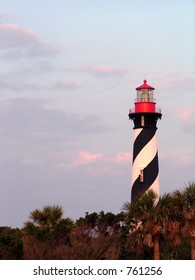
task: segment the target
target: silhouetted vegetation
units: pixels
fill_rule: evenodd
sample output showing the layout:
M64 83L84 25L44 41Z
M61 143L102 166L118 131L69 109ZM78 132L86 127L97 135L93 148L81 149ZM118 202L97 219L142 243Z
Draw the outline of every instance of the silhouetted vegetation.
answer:
M31 260L35 259L78 260L87 259L91 260L138 259L161 259L168 260L175 259L182 260L195 259L195 183L190 183L182 190L177 190L170 194L165 194L157 201L155 194L152 192L148 192L142 196L139 200L133 203L124 203L122 212L118 214L114 214L110 212L90 213L86 212L84 217L80 217L75 223L72 219L63 217L62 207L58 206L46 206L42 210L36 209L30 213L29 220L25 223L22 229L15 229L8 227L0 227L0 259L26 259Z
M23 250L22 233L20 229L13 229L9 227L0 227L0 258L1 260L5 260L10 259L10 260L19 259L17 260L23 259Z

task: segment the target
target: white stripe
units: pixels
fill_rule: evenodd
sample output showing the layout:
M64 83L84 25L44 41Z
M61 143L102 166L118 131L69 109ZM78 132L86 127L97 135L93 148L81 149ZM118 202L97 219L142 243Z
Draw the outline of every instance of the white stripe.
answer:
M139 129L134 129L134 143L136 139L143 129L144 128L137 128Z
M155 156L157 152L157 141L156 132L153 137L143 148L140 152L135 159L133 163L132 170L132 185L139 176L140 174L140 170L145 168L152 160Z

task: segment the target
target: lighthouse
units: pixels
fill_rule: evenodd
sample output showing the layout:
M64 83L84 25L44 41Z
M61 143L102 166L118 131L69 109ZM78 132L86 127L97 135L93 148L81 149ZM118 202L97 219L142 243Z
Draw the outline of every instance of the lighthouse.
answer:
M157 200L160 194L159 175L158 153L157 140L157 120L162 118L161 110L156 108L156 103L154 97L154 87L148 85L146 80L144 80L143 84L136 88L136 97L133 108L129 110L129 119L133 120L134 125L133 130L134 128L133 158L132 161L132 181L131 200L132 202L140 198L140 196L149 190L152 190L157 194Z

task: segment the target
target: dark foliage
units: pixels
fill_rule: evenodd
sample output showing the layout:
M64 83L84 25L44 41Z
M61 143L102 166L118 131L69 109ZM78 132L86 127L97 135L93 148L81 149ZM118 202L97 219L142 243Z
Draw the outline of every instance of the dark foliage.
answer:
M22 234L20 229L13 229L9 227L0 227L0 259L3 260L8 260L6 259L14 260L19 259L17 260L23 259L23 249Z
M152 260L154 256L153 252L154 242L152 235L158 235L158 241L160 245L160 259L169 260L185 260L194 259L193 250L195 242L195 188L194 183L190 183L183 191L176 191L172 194L165 197L160 198L159 206L155 209L148 198L140 205L140 201L133 205L126 203L123 208L127 210L118 214L114 214L110 212L90 213L86 212L84 217L80 217L75 223L69 218L63 218L62 208L58 206L49 206L45 207L41 210L35 209L30 216L30 221L27 221L23 229L15 229L8 227L0 227L0 260L38 259L71 260L112 260L116 259L123 260ZM170 221L170 217L175 218ZM140 225L140 218L142 222Z

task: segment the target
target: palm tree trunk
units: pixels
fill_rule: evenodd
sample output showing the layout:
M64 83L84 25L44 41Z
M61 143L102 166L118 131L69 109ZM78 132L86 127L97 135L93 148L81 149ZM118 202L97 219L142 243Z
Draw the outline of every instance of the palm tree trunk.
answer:
M195 238L192 237L191 240L191 259L194 260L195 260Z
M160 260L160 251L159 242L159 238L160 237L156 236L154 238L154 260Z

